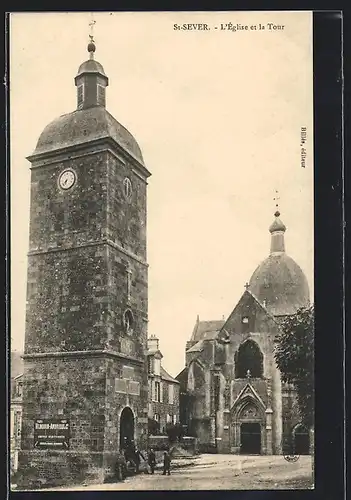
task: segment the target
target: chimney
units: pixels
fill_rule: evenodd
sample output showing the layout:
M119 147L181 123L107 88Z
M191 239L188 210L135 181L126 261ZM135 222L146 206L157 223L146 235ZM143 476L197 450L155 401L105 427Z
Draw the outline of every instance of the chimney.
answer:
M150 350L154 351L159 350L159 340L155 335L151 335L148 340L148 350Z

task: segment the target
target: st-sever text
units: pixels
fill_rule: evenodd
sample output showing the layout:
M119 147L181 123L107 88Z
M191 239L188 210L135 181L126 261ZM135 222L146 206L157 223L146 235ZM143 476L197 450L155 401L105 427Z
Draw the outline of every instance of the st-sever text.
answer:
M251 25L247 25L239 23L230 23L220 23L217 25L211 26L206 23L184 23L180 24L174 23L173 28L174 30L187 31L208 31L212 29L220 31L230 31L234 32L247 31L261 31L265 30L270 31L281 31L285 29L286 26L272 23L267 23L263 24L259 23Z

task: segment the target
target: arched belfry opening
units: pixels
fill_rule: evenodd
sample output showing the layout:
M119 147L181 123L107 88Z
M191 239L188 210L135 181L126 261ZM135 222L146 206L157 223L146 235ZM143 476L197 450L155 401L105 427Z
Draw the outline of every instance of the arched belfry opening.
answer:
M240 345L238 350L235 355L235 378L245 378L249 377L256 378L263 378L263 355L259 347L255 341L248 339L244 343Z
M120 450L127 449L134 440L134 416L132 411L130 407L125 407L122 411L120 418Z
M310 452L310 438L308 429L302 424L297 424L293 430L293 452L298 455L308 455Z

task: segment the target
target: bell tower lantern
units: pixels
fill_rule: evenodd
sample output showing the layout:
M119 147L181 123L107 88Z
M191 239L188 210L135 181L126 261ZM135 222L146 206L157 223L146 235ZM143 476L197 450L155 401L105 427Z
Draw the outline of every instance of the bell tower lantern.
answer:
M108 79L101 64L94 59L94 56L96 48L92 35L90 35L90 41L87 47L89 55L89 59L81 64L78 70L78 72L75 78L75 84L77 88L77 110L98 106L106 107L106 88L108 85Z

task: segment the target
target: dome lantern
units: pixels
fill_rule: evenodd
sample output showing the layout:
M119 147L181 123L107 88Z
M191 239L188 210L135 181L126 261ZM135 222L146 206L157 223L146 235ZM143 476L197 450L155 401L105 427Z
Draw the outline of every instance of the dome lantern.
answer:
M275 219L271 225L270 224L269 230L271 234L271 248L270 253L280 252L285 252L285 247L284 234L286 230L286 227L280 218L280 213L278 210L274 213Z
M75 79L75 84L77 88L77 109L83 109L96 106L106 106L106 88L108 85L108 78L101 64L94 59L94 55L96 50L96 45L92 34L89 36L90 40L87 47L89 55L89 59L81 64Z

